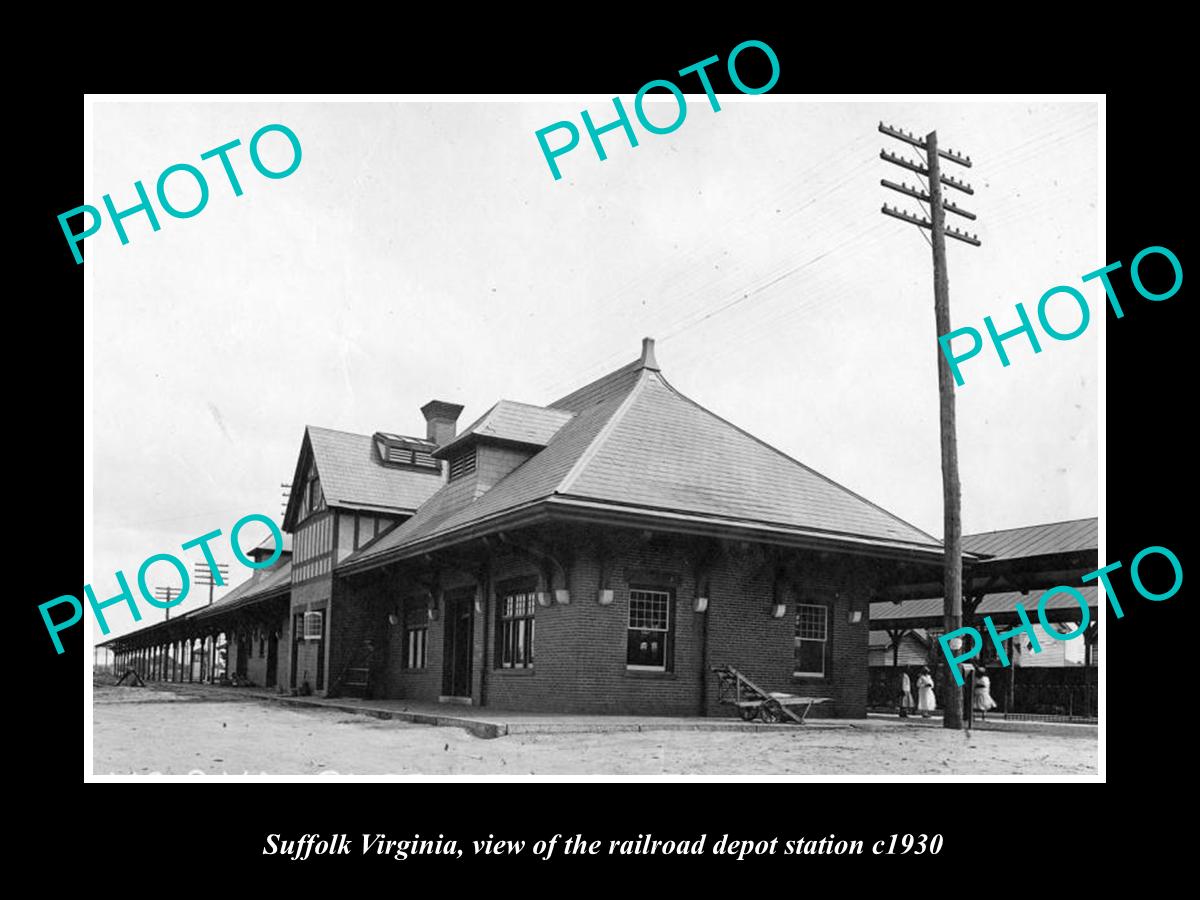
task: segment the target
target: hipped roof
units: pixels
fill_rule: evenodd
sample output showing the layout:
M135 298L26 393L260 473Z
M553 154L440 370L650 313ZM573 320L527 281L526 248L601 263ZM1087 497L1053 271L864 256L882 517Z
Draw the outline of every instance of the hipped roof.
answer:
M764 526L773 532L941 554L938 540L745 432L676 391L657 368L651 352L644 356L550 405L549 409L572 413L542 448L477 499L448 486L432 496L409 520L348 558L340 567L366 567L368 563L407 556L480 528L509 513L553 505L556 510L618 510L636 517L662 516L748 527Z

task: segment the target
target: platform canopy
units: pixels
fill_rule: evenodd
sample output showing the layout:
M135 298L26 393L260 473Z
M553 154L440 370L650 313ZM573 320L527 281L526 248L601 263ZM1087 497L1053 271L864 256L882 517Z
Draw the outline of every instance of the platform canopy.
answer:
M1081 577L1098 569L1098 519L1091 518L964 535L964 573L963 577L964 625L972 616L989 615L996 624L1019 624L1016 604L1020 603L1035 621L1037 604L1046 591L1059 585L1072 586L1086 598L1090 610L1095 610L1099 594L1094 581L1084 586ZM925 577L888 585L877 594L870 606L871 628L877 630L943 627L943 584ZM1082 615L1078 600L1065 591L1051 597L1046 604L1046 620L1053 622L1079 621Z

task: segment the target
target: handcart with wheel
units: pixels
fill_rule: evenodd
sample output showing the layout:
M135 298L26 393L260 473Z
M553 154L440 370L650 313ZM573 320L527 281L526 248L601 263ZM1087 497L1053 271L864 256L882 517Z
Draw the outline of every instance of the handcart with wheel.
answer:
M760 720L765 723L778 723L789 719L798 724L804 724L806 717L813 705L828 702L831 698L802 696L783 692L770 692L761 688L734 667L726 665L711 667L718 680L718 701L734 706L739 716L745 721ZM797 714L793 708L803 706L803 712Z

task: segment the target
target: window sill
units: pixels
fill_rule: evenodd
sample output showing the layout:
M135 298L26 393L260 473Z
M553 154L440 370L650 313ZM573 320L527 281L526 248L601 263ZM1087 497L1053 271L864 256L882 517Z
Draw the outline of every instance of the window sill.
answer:
M829 682L829 675L803 675L793 673L791 680L794 683L808 683L825 684Z
M625 677L639 679L662 680L662 679L671 680L677 679L676 673L668 671L663 671L632 669L625 669Z
M535 668L498 668L491 670L493 674L506 677L511 676L526 677L533 676L535 672Z

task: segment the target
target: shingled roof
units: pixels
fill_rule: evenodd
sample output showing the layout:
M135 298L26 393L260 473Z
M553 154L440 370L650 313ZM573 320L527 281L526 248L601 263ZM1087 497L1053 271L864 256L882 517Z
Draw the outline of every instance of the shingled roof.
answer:
M305 442L312 450L326 503L330 506L389 512L411 513L429 499L442 484L437 471L422 471L407 467L388 466L381 461L372 436L351 433L308 425L305 431ZM285 518L285 529L294 524L289 517L294 514L301 494L297 489L289 499L288 514ZM301 452L292 484L298 484L306 456ZM425 445L429 442L408 439Z
M450 442L433 453L434 457L447 458L459 447L471 440L487 439L500 442L543 447L572 416L572 412L505 400L501 400Z
M285 555L269 569L256 570L251 578L236 587L223 597L206 606L189 613L188 616L199 618L232 611L290 591L292 563L289 555Z
M197 620L233 611L275 597L283 596L290 590L291 578L291 551L285 553L269 568L254 571L251 577L212 603L189 610L171 619L150 623L129 632L98 642L96 646L107 646L135 636L143 632L164 631L171 626L178 626L181 620ZM196 600L200 600L201 595L197 587Z
M548 504L560 512L605 509L641 517L713 523L804 535L812 538L941 554L941 542L734 426L676 391L663 377L653 356L653 341L647 341L641 358L551 404L547 409L572 413L542 448L477 499L446 487L433 496L412 518L348 558L340 568L367 566L370 562L399 558L486 528L499 518Z

